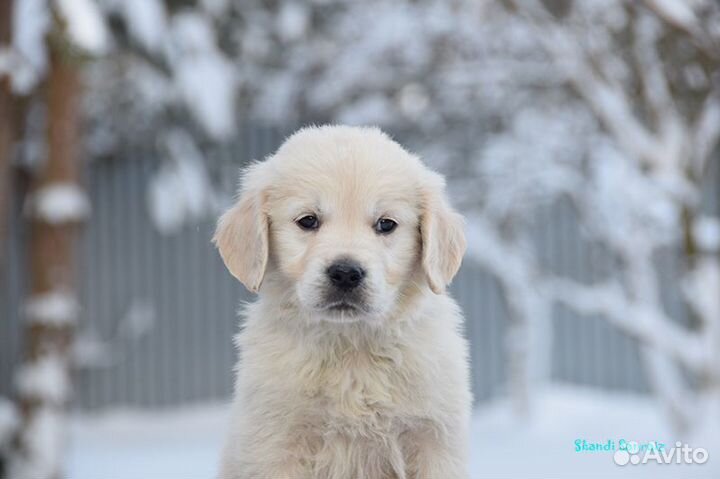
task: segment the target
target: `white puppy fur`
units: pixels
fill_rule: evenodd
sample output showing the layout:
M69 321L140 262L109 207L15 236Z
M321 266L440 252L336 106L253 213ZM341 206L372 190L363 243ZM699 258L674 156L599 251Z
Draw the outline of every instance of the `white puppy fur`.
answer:
M463 336L461 311L444 290L459 268L465 249L462 217L450 208L442 178L376 128L326 126L303 129L289 138L271 158L245 169L238 202L221 217L214 240L230 272L260 298L246 308L244 327L236 340L240 355L230 431L220 466L221 479L465 479L470 403L467 344ZM328 268L340 263L337 277Z

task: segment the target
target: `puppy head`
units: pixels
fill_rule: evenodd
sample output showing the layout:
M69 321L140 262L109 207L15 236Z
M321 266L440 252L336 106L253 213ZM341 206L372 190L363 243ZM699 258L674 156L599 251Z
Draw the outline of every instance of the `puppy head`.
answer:
M259 291L265 274L271 274L290 292L294 301L314 318L342 322L386 317L409 289L427 286L436 294L442 293L459 268L465 248L462 217L450 208L445 193L443 179L377 129L328 126L301 130L286 141L276 153L265 162L252 165L244 172L239 200L220 220L214 239L229 271L253 292Z

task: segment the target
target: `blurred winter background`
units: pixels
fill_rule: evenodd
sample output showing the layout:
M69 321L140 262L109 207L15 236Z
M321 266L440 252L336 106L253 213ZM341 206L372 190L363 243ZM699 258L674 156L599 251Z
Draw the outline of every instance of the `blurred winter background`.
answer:
M473 424L472 477L720 477L720 6L713 0L201 0L0 0L0 452L0 474L13 479L212 478L223 433L235 354L230 340L238 327L235 311L247 294L226 271L209 241L216 216L232 199L240 165L271 153L291 131L307 123L378 124L448 177L453 200L468 218L469 253L451 289L466 311L477 411ZM575 452L575 440L683 443L709 450L705 465L614 465L611 452Z

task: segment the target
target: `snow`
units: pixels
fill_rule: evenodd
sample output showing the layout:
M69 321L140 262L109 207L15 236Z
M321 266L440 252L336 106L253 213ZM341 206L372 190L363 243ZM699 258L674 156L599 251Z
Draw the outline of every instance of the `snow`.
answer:
M711 359L709 351L704 347L705 341L699 334L681 327L673 320L665 316L664 312L651 303L635 298L627 299L619 284L613 282L606 284L594 284L587 286L576 282L564 280L555 280L553 285L545 290L557 301L585 317L593 315L601 315L621 331L670 356L692 369L703 370ZM714 295L713 282L698 288L712 297ZM693 291L691 302L695 300L694 296L701 297L697 291ZM713 264L707 273L712 275ZM666 377L671 372L665 371Z
M13 432L18 424L18 418L16 410L12 402L0 396L0 457L2 454L3 450L8 446Z
M392 109L389 107L390 103L386 97L382 95L374 95L361 98L343 108L337 115L338 120L341 124L356 125L381 125L388 124L392 117Z
M77 333L73 342L72 353L72 366L77 369L92 370L101 370L117 365L123 354L122 342L134 341L149 333L153 329L156 319L156 310L151 302L141 299L135 299L129 305L126 312L117 323L114 333L109 338L103 338L91 325L87 325Z
M51 19L48 8L47 0L24 0L14 2L13 14L12 45L15 55L13 62L14 68L12 78L13 89L17 94L28 94L40 80L42 75L47 67L47 57L45 45L45 36L49 29Z
M670 22L678 26L691 29L695 26L697 19L692 9L692 3L685 0L644 0L647 4L656 10L659 14Z
M220 404L209 404L164 411L117 410L93 415L75 415L70 421L70 448L66 467L67 479L133 479L137 478L170 479L209 479L214 477L228 419L228 406Z
M27 301L25 305L25 311L28 321L42 323L51 325L62 326L76 322L79 310L79 304L75 296L67 292L54 290L46 293L33 295Z
M79 332L75 337L73 341L71 358L73 367L77 369L90 370L97 370L107 368L115 364L114 352L111 344L103 340L98 334L93 331L85 329Z
M119 6L122 7L124 16L130 33L143 47L150 51L158 52L163 48L167 29L167 12L164 2L160 0L125 0L120 2Z
M26 425L22 433L22 445L27 451L27 456L18 454L11 456L8 477L22 479L26 478L39 479L52 479L62 462L63 443L65 444L64 412L55 407L42 407L34 413L31 423Z
M508 373L507 377L508 389L518 413L523 414L531 413L533 408L531 403L536 387L550 379L550 351L552 351L551 316L552 297L545 294L539 276L537 260L524 242L515 238L502 237L491 225L487 219L477 215L467 216L466 232L468 243L468 255L497 279L511 309L507 337L504 342Z
M430 2L424 5L395 2L375 2L372 9L360 4L349 4L343 15L327 16L325 24L311 32L319 41L297 42L291 46L293 54L289 55L285 74L296 78L305 79L306 92L301 101L307 101L314 111L331 111L336 119L343 120L357 109L361 114L355 122L363 121L368 112L380 112L378 96L398 91L398 83L407 83L404 79L426 74L433 58L433 47L444 39L448 32L448 25L463 19L452 14L448 6L439 2ZM295 54L311 60L299 63L293 60ZM445 65L434 65L432 69L439 73L445 71ZM347 108L348 99L352 99L360 106ZM255 106L262 112L265 106L261 101ZM366 94L371 107L364 105L363 98ZM383 124L392 119L386 115ZM447 55L450 62L454 55ZM291 109L293 105L288 105L285 110Z
M280 34L282 39L287 42L296 40L303 36L307 30L309 22L309 13L307 8L300 2L286 2L281 5L277 20L277 29Z
M716 478L720 472L720 463L715 456L720 450L720 430L716 427L705 436L683 437L673 434L653 401L644 396L624 395L566 386L556 386L543 392L538 399L539 414L534 422L526 423L514 416L508 400L500 399L480 407L472 420L471 478L539 478L616 477L674 479L692 474L693 479ZM214 477L228 421L228 404L208 404L163 411L116 410L92 415L76 415L71 419L70 449L66 469L68 479L133 479L139 477L158 479L209 479ZM642 442L657 441L673 445L677 439L708 450L710 460L702 466L658 465L616 466L609 452L574 452L577 439L592 442L631 440Z
M200 3L205 10L214 15L220 15L225 12L228 7L228 0L200 0Z
M156 321L156 310L151 302L144 300L134 300L130 305L127 312L122 319L118 326L118 334L123 336L128 339L136 339L146 334L152 330Z
M6 76L10 77L11 85L16 74L16 70L20 69L22 63L18 57L15 50L8 46L0 45L0 79Z
M621 439L643 443L654 441L672 445L678 440L683 440L696 447L705 447L709 452L711 460L703 466L692 466L692 478L708 478L717 477L720 467L712 461L713 453L720 450L720 436L717 429L708 436L695 438L678 436L672 433L657 405L645 397L597 392L590 390L557 387L539 395L537 407L540 412L533 423L525 424L519 421L502 400L483 408L476 416L473 423L474 440L473 447L473 478L487 477L500 478L538 478L542 477L565 478L587 477L608 478L612 477L665 478L690 477L685 466L652 464L622 467L615 465L610 452L575 452L575 440L604 443L611 439L617 445Z
M209 212L215 212L216 201L213 189L206 171L203 165L203 157L191 137L183 131L176 130L167 134L166 145L169 155L169 159L152 179L149 186L148 195L150 215L159 231L166 234L174 233L188 221L201 218Z
M429 97L427 91L421 84L415 83L410 83L403 86L400 91L397 98L398 106L404 115L412 119L417 119L429 106Z
M186 12L174 15L171 24L171 32L173 46L168 56L173 68L178 91L191 112L209 135L216 139L228 138L234 131L235 117L236 73L231 63L216 46L215 34L209 19L198 13Z
M711 96L706 99L705 104L701 110L693 128L695 132L694 137L694 147L696 157L693 166L697 172L704 172L705 166L715 151L716 146L720 140L720 102Z
M579 187L583 179L578 172L583 153L583 146L566 138L592 138L597 127L595 121L587 114L571 105L540 108L525 108L517 113L506 131L489 139L476 166L477 173L488 192L485 207L491 215L498 217L511 214L521 215L532 211L532 205L541 202L548 203L560 195ZM519 170L523 171L522 175L517 174Z
M59 15L66 23L67 33L76 46L82 49L88 53L98 55L106 52L109 47L110 38L109 33L105 24L105 20L99 9L97 4L92 0L55 0L55 4Z
M669 250L682 251L682 210L698 214L699 183L689 180L688 170L705 172L719 137L717 95L709 91L700 115L695 104L687 118L677 105L688 102L673 90L661 44L669 27L643 8L625 20L609 19L628 6L624 1L608 0L601 2L575 2L563 22L557 22L540 1L513 2L524 14L505 21L515 28L509 36L497 30L496 42L508 42L495 53L493 42L481 56L504 55L511 59L490 64L505 72L487 88L505 95L495 114L501 126L478 143L478 161L469 161L450 183L461 193L470 232L469 253L499 281L513 320L508 331L508 392L528 395L515 376L534 377L529 372L543 355L531 350L552 345L532 337L545 331L541 324L558 301L583 316L597 313L640 342L641 356L653 388L678 425L693 419L688 412L699 391L684 382L678 363L699 377L714 369L717 346L710 326L693 332L664 309L661 271L655 259ZM536 246L535 215L539 206L560 204L571 206L587 242L605 248L613 265L607 277L588 285L574 278L552 278L556 273L539 267L543 251ZM717 275L718 263L705 263L701 271L680 271L675 284L686 284L685 297L702 316L702 324L718 323L712 285ZM527 57L552 63L564 78L548 77L545 83L524 83L523 69L514 79L512 58L527 65ZM633 33L626 46L619 43L617 28L626 22ZM618 48L627 48L635 58L632 62L617 54ZM634 80L643 83L643 93L638 96L630 86ZM657 114L657 122L637 113L641 108ZM712 244L712 227L700 234ZM563 89L570 82L573 95Z
M193 11L185 11L172 17L172 33L175 42L182 54L200 54L207 50L211 50L215 48L215 32L210 19L204 15Z
M190 110L209 134L216 139L228 138L234 133L235 121L235 77L232 66L228 61L221 56L209 53L183 59L176 67L177 82L179 90Z
M23 363L18 370L16 378L16 385L19 393L26 398L40 399L55 404L63 404L70 394L70 385L66 366L64 361L53 355L48 355Z
M685 277L685 281L682 285L688 301L698 315L708 321L717 320L720 316L720 269L718 266L717 259L710 257L704 257L698 261L697 265L689 275Z
M283 116L291 121L296 121L296 112L288 109L288 105L292 103L301 94L300 85L281 71L275 74L271 73L266 77L266 87L259 91L255 99L256 102L263 105L262 109L257 112L257 117L263 120L271 123ZM262 33L258 33L259 37L250 41L245 44L246 48L262 48L268 45L263 42ZM246 37L256 34L253 32L247 32ZM249 55L253 55L252 51Z
M702 250L708 252L715 252L720 250L720 218L709 216L703 216L695 220L693 227L693 231L698 247Z
M41 219L51 224L58 224L70 222L75 222L84 220L90 214L90 203L86 194L78 185L69 183L52 183L42 187L34 193L30 201L30 206L33 214L36 218Z

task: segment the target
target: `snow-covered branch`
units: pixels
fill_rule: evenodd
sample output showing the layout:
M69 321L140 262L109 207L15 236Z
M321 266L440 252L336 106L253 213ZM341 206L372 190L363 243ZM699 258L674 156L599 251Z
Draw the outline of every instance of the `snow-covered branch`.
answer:
M644 3L666 21L675 27L682 29L689 33L697 32L698 28L698 19L689 2L678 0L643 0Z
M520 16L519 20L562 75L563 83L571 88L601 125L601 131L586 133L580 160L566 162L565 167L574 168L585 179L565 183L564 195L572 201L589 240L604 245L622 267L601 284L584 284L535 270L532 275L515 275L514 282L532 282L533 288L516 287L534 301L539 289L547 302L558 303L584 316L599 315L626 334L638 340L650 383L679 427L687 425L686 400L693 395L677 364L699 377L710 378L711 390L720 379L717 368L720 313L716 312L718 293L712 279L720 275L717 259L693 260L677 273L687 283L685 297L699 318L700 328L692 329L665 311L659 285L661 275L654 256L669 251L695 251L695 230L706 229L700 236L705 244L707 225L700 211L702 181L718 146L720 123L719 86L711 79L720 72L720 63L705 48L712 40L698 11L712 8L706 1L691 5L675 0L646 0L647 7L622 0L595 2L572 2L567 11L550 13L544 2L506 0ZM529 151L521 145L528 139L516 134L508 139L501 133L485 150L496 155L498 143L503 145L503 154L520 165ZM678 37L699 49L685 67L677 66L680 56L667 39ZM494 196L499 195L511 204L512 186L500 186L490 192L486 206L501 203ZM538 148L534 156L536 162L544 162L549 176L558 175L558 168L551 168L545 153ZM507 208L505 222L517 222L520 208ZM526 107L515 109L512 126L526 116ZM496 276L504 277L490 257L489 265ZM495 252L510 255L519 253L498 248ZM536 128L547 132L547 120ZM694 244L689 248L681 243L689 238ZM535 169L522 168L523 174L535 173ZM705 256L714 249L702 247ZM539 181L540 189L551 182ZM684 67L687 75L676 75ZM521 263L528 254L520 252ZM560 169L564 178L573 178Z
M549 380L552 348L551 317L552 304L545 293L534 255L523 239L499 237L496 227L486 218L476 215L468 218L467 232L470 257L496 279L506 300L510 314L510 321L506 341L508 369L508 387L517 412L526 415L532 411L532 398L540 386Z
M536 0L517 2L511 1L529 23L528 27L534 30L538 40L564 74L567 80L592 109L605 126L623 147L637 157L650 162L659 146L652 134L636 116L627 93L619 82L611 76L603 76L597 68L598 63L591 54L583 50L578 39L583 37L570 21L558 21L547 12L540 2Z
M641 82L643 96L654 121L660 125L659 130L665 134L661 138L667 138L665 147L675 145L666 145L671 138L670 133L682 128L682 122L673 99L667 75L657 46L662 32L662 27L658 20L647 12L640 11L635 13L636 17L633 23L632 45L634 58L637 66L636 70ZM672 158L682 153L674 148L667 152L668 148L664 148L666 155Z
M626 334L651 347L661 350L691 370L703 373L711 368L708 346L701 335L688 330L666 315L654 305L645 304L629 300L623 287L614 282L588 285L564 279L554 279L547 282L546 291L559 303L584 316L600 315Z

